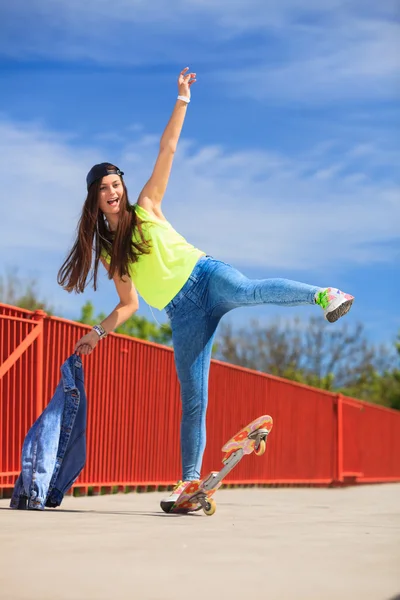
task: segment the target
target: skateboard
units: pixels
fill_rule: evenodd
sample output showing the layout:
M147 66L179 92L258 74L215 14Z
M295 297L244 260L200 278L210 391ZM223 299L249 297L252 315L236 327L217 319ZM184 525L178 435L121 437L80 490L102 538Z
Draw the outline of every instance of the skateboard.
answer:
M176 501L170 512L175 513L184 513L193 512L201 510L208 516L214 515L216 508L216 503L212 496L218 490L227 474L237 465L244 456L253 452L258 456L263 455L266 449L266 445L267 437L271 430L273 425L273 419L268 415L263 415L253 421L233 436L221 449L225 454L222 460L224 467L219 471L213 471L205 478L201 480L188 483Z

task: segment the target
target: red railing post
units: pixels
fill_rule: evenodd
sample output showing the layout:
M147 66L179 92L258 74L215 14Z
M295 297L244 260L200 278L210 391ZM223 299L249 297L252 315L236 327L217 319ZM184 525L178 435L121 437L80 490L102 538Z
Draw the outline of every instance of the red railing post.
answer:
M39 334L37 338L37 351L34 360L36 375L36 418L43 412L43 346L44 320L48 314L41 310L36 310L33 315L33 320L37 321L40 328Z
M341 394L338 394L337 397L337 455L337 461L338 481L342 483L344 479L343 475L344 471L344 446L343 423L343 398Z

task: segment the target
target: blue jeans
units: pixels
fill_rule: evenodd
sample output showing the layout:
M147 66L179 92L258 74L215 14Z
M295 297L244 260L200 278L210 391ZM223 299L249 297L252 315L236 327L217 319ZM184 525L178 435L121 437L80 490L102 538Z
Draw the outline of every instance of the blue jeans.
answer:
M212 348L217 327L222 316L234 308L267 304L290 306L315 303L315 294L322 288L284 279L250 280L230 265L203 255L195 266L187 282L166 307L166 312L171 322L175 362L178 378L180 383L182 408L181 435L182 477L184 481L199 479L201 467L206 441L206 413L208 398L208 382Z

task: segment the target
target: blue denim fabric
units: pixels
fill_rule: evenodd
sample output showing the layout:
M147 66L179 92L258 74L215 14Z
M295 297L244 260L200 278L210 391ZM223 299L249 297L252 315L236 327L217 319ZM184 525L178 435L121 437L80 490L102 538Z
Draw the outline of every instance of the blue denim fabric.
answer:
M203 455L206 443L206 413L208 398L208 380L213 341L221 317L234 308L264 304L274 304L284 306L315 304L315 294L322 288L284 279L250 280L232 266L208 256L199 259L187 282L166 307L166 312L171 322L175 362L181 389L182 412L181 433L182 479L185 481L199 479Z
M11 508L44 510L45 506L55 507L60 505L64 496L79 475L86 462L86 431L87 409L82 362L79 356L74 354L67 359L61 367L61 379L49 404L28 431L23 444L21 458L21 472L15 484L10 504Z

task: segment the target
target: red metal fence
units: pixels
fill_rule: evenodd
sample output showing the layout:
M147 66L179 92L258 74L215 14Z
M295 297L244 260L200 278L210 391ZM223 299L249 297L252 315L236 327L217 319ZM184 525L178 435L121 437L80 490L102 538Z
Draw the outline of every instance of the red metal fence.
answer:
M221 447L236 431L261 414L270 414L275 420L264 457L249 456L232 471L226 483L307 484L332 484L347 481L359 482L400 481L400 412L369 404L213 360L210 375L210 393L207 420L207 446L202 470L220 469ZM179 432L180 413L179 390L171 349L121 335L109 335L91 356L83 358L88 405L87 464L74 487L86 488L167 485L174 483L180 476ZM35 313L0 304L0 491L13 486L20 469L20 452L26 432L50 400L60 378L60 366L73 351L75 342L89 327L63 319L50 317L39 311Z

